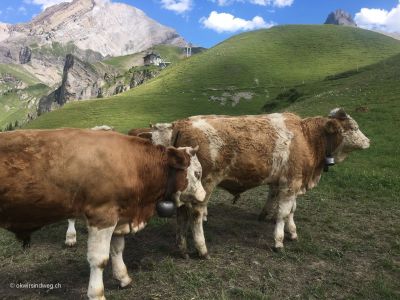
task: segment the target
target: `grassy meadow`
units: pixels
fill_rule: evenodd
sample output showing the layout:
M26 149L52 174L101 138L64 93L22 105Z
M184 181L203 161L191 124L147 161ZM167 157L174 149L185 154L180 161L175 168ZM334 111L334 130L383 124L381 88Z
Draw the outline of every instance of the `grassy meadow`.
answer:
M237 35L206 51L183 60L166 69L158 76L144 85L110 98L69 103L61 109L42 116L26 126L28 128L90 127L101 124L108 124L125 133L133 127L146 126L150 123L170 121L196 114L258 114L266 102L271 101L279 93L289 87L322 81L327 76L373 64L390 57L400 52L400 42L380 34L365 30L345 27L331 26L301 25L303 26L279 26L266 30L261 30ZM252 98L248 100L241 98L236 106L231 98L240 93L250 93ZM227 94L225 105L221 105L215 98L220 98Z
M124 258L133 282L131 286L121 290L112 278L110 264L105 271L104 279L107 299L368 299L400 299L400 146L400 42L375 33L358 29L329 26L285 26L238 35L203 53L178 63L147 84L109 99L69 104L57 111L46 114L29 124L27 128L82 127L104 124L111 125L124 132L133 127L146 126L148 122L169 121L190 115L215 113L234 114L261 114L266 103L268 111L293 111L303 116L326 115L332 108L342 106L359 123L361 130L372 140L370 149L354 153L344 162L324 173L319 186L300 198L295 216L299 237L297 242L285 241L285 250L280 253L273 252L273 224L256 221L269 189L265 186L246 192L235 205L230 194L217 189L210 200L208 221L204 225L211 260L199 260L194 253L189 261L179 258L174 245L175 220L153 219L150 225L136 235L127 236ZM82 221L78 222L78 245L71 249L63 246L67 222L63 221L34 232L31 249L25 251L10 233L0 230L0 299L84 299L89 275L86 251L87 232ZM224 105L210 100L211 96L219 97L224 93L245 92L255 93L251 100L242 99L235 107L228 102ZM10 283L60 283L62 288L50 290L9 288ZM278 96L293 88L299 95L294 99Z
M9 64L0 64L0 129L4 129L9 123L14 125L16 120L24 120L29 112L34 111L34 98L38 98L45 94L49 91L49 87L45 85L19 65ZM6 77L11 76L16 78L17 82L8 82ZM22 86L19 90L14 87L19 84Z

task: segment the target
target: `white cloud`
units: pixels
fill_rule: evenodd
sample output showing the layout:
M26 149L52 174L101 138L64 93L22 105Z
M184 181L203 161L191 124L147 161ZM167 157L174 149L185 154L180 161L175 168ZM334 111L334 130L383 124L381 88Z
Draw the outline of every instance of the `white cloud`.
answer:
M42 5L41 6L43 10L51 6L64 2L72 2L72 0L26 0L22 1L26 4Z
M370 29L375 29L390 32L400 32L400 3L389 11L383 9L369 8L362 8L355 16L355 20L358 26L363 28Z
M220 6L226 6L230 5L234 2L236 1L234 0L212 0L212 2L216 3Z
M235 2L240 2L245 3L243 2L248 2L252 4L264 6L268 6L283 7L290 6L293 4L294 0L212 0L212 2L216 3L220 6L227 6L232 4Z
M25 7L24 6L20 6L18 9L18 12L24 15L28 14L27 13L27 11Z
M207 19L204 17L200 19L200 23L202 23L206 28L211 29L219 33L227 32L231 32L251 30L262 28L267 28L272 27L275 23L266 23L263 18L259 16L255 16L252 20L247 20L239 18L227 13L219 13L215 11L212 11Z
M273 2L273 6L279 7L283 7L290 6L293 4L294 0L274 0Z
M179 14L183 13L192 9L193 4L193 0L161 0L162 7L168 10L170 10L175 12Z

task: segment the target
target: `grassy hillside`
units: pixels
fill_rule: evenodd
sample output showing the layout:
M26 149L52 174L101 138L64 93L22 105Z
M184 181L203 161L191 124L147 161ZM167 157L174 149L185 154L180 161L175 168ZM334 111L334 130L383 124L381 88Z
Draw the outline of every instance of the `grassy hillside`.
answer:
M40 81L35 77L26 71L24 69L21 65L9 64L0 64L0 74L10 74L17 79L29 85L40 83Z
M109 99L68 104L63 109L44 115L30 124L27 128L52 128L65 126L86 127L104 123L114 126L121 131L128 131L131 127L144 126L149 122L168 121L194 114L221 113L233 114L260 113L262 106L285 88L297 84L304 84L321 80L327 76L372 64L400 52L400 42L386 36L373 32L355 28L334 26L305 26L281 26L266 30L261 30L238 35L202 53L177 63L164 71L155 79L140 87ZM245 95L252 99L241 98L236 106L233 99Z
M265 203L267 187L262 187L246 192L236 205L231 204L232 196L218 189L210 199L208 222L204 226L211 258L208 262L195 259L185 260L178 258L174 251L175 220L154 219L147 228L135 235L127 237L124 259L134 280L132 286L122 290L116 288L109 265L105 270L106 297L113 299L221 299L400 299L400 211L398 207L400 191L400 154L398 129L400 125L400 53L364 67L351 60L337 61L338 66L330 65L337 71L321 72L319 76L306 81L289 81L252 90L261 94L266 88L270 92L234 106L222 105L206 100L211 92L233 91L228 89L206 90L207 96L194 92L160 90L156 93L157 86L163 83L157 79L139 89L109 100L67 106L63 109L46 115L31 126L87 126L112 122L121 130L135 126L144 126L149 120L159 121L197 113L225 112L234 114L260 112L264 104L269 103L272 111L293 111L303 116L324 115L333 107L342 106L359 123L361 130L372 140L370 149L354 153L342 164L332 167L328 173L324 173L319 186L298 199L295 217L299 235L299 242L285 241L285 252L275 254L271 249L273 242L273 224L259 223L256 217ZM0 230L0 292L5 298L42 299L43 289L9 289L10 283L27 282L60 283L62 288L46 291L48 296L56 299L85 297L89 271L86 259L86 230L83 220L78 223L78 247L66 250L62 245L66 228L66 221L44 228L33 235L31 250L25 252L10 233ZM286 92L294 88L298 97L290 98ZM311 26L323 30L333 30L331 26ZM348 32L358 32L354 29L337 29ZM303 57L297 57L296 65L300 65ZM247 37L253 33L248 33L235 38ZM366 59L360 53L359 62ZM291 69L282 62L281 67ZM376 49L376 61L380 55ZM368 36L369 32L359 31ZM382 46L377 41L376 48Z
M7 64L0 64L0 131L11 124L15 125L16 121L20 123L27 118L27 114L35 111L35 102L43 95L49 91L49 87L43 84L35 77L24 69L21 65Z

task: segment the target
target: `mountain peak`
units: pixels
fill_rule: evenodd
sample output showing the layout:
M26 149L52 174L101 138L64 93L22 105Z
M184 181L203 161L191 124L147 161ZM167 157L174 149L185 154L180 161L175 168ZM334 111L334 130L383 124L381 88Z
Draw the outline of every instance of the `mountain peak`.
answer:
M79 48L83 50L92 50L100 53L104 56L120 56L140 52L158 44L170 44L184 46L187 42L174 30L160 24L150 18L141 10L129 5L121 3L114 3L109 0L75 0L71 2L64 2L47 8L43 12L27 23L7 26L3 24L0 28L0 42L4 43L11 42L15 44L28 45L33 42L41 45L50 44L54 42L65 44L72 42Z
M352 17L349 13L341 9L337 9L336 11L330 13L327 18L324 24L329 24L340 25L351 26L356 27L357 26Z

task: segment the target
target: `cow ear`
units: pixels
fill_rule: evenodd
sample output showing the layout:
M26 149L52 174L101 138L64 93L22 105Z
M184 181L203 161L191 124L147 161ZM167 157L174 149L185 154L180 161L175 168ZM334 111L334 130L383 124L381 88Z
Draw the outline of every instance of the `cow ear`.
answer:
M137 136L144 139L151 140L152 140L152 133L150 132L142 132L144 133L139 133Z
M189 167L190 161L189 155L183 150L179 150L173 147L168 147L167 149L168 161L168 165L173 168L178 169L185 169Z
M340 125L338 121L334 119L329 119L326 123L324 128L326 133L329 134L335 134L340 132Z
M347 114L343 108L336 108L332 110L331 110L329 114L329 117L332 118L340 119L341 120L348 119L348 115Z
M196 153L197 153L199 149L199 145L197 145L197 146L193 148L191 146L189 149L189 154L192 156L196 155Z

